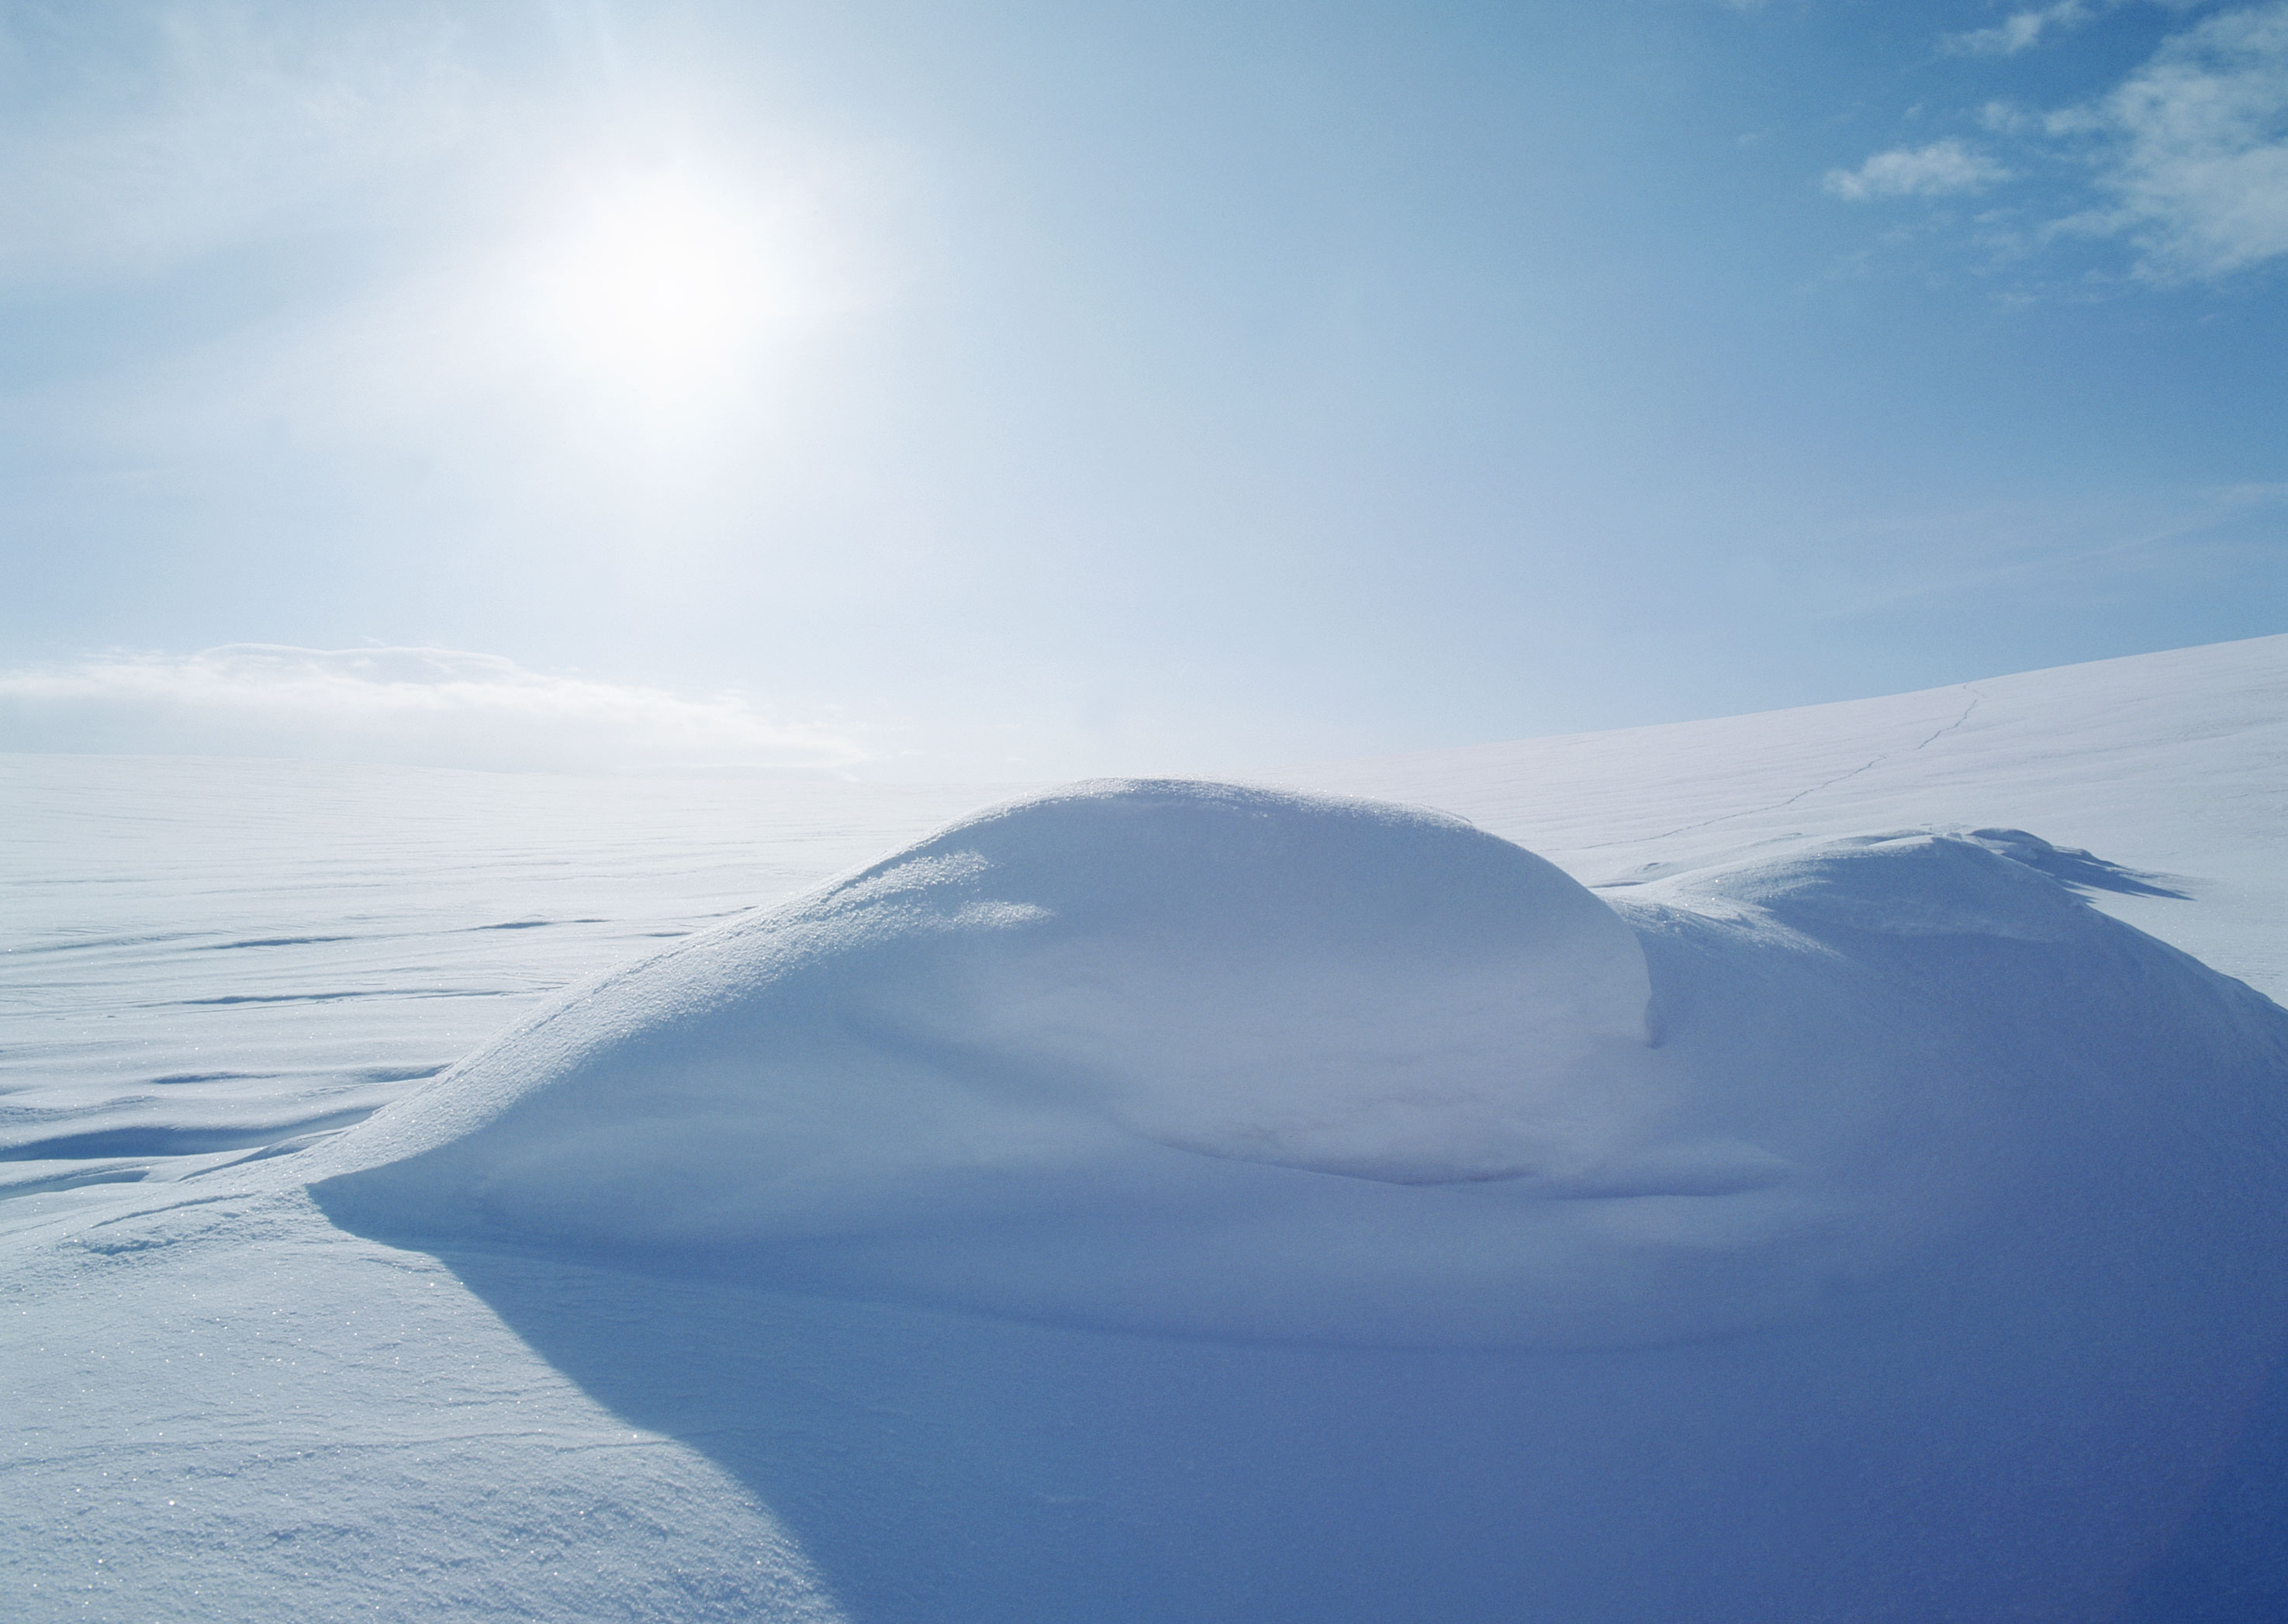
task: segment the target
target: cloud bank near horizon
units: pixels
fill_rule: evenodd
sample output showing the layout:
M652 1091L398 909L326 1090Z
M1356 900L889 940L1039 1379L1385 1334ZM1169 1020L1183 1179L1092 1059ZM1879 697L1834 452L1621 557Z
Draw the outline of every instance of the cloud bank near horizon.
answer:
M263 644L230 644L188 654L108 654L58 664L0 670L0 750L251 756L499 771L598 772L671 771L838 773L867 760L870 753L850 736L824 726L774 720L733 693L700 699L579 676L536 673L501 655L419 646L328 650Z

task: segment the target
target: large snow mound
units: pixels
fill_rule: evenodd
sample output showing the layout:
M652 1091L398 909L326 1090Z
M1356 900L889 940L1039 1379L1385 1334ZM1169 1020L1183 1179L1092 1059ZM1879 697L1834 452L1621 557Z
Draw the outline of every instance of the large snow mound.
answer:
M733 924L574 993L326 1150L316 1192L336 1219L368 1233L534 1250L838 1295L963 1307L1025 1319L1267 1341L1559 1348L1673 1340L1832 1313L1873 1292L1961 1300L1966 1279L2009 1282L2071 1254L2133 1318L2223 1269L2238 1294L2202 1294L2200 1312L2253 1313L2278 1296L2288 1013L2186 956L2098 913L2003 842L1919 835L1867 837L1633 891L1617 908L1528 852L1452 818L1387 805L1194 783L1106 781L997 807L798 901Z

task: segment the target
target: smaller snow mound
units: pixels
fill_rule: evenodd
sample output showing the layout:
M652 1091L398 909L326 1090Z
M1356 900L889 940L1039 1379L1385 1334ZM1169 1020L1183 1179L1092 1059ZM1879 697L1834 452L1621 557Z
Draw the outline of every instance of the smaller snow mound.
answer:
M2187 899L2187 893L2154 883L2155 877L2095 856L2085 849L2060 847L2023 830L2001 828L1972 829L1969 837L1990 850L2074 888L2105 891L2125 894Z
M1985 936L2033 942L2070 942L2100 929L2096 917L2078 898L2037 868L1997 855L1982 843L1913 831L1841 839L1784 859L1767 859L1692 875L1678 883L1680 896L1712 896L1751 902L1789 922L1816 922L1895 936Z

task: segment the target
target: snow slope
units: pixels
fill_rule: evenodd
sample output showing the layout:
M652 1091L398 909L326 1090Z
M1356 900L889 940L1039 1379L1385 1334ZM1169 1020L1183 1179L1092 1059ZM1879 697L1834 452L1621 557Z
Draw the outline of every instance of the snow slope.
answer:
M795 903L682 942L700 918L876 857L965 804L949 791L665 789L210 764L15 759L12 912L9 1129L24 1192L0 1204L0 1382L13 1431L0 1474L9 1610L25 1616L1019 1619L2176 1619L2277 1616L2278 1398L2258 1394L2281 1340L2278 1008L2162 943L2279 992L2284 638L1812 710L1286 774L1450 810L1542 852L1618 910L1519 851L1435 817L1241 791L1098 792L1015 804ZM547 984L628 955L650 931L679 944L538 1014L427 1082ZM739 1177L790 1137L817 1176ZM1285 832L1252 846L1200 832L1235 815ZM77 1137L199 1127L238 1142Z
M1751 849L1776 849L1792 840L1900 827L2016 828L2131 871L2075 875L2101 907L2278 998L2288 995L2288 870L2281 839L2288 822L2288 635L2038 671L1903 695L1721 719L1523 741L1288 770L1278 782L1443 808L1547 857L1590 885L1629 884Z

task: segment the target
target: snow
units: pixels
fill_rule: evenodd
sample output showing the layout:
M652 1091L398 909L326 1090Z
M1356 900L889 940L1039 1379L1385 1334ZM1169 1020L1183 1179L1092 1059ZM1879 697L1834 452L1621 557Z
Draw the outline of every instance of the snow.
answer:
M2218 1223L2232 1192L2261 1192L2282 1150L2270 1087L2288 1055L2288 1018L2266 1001L2089 908L2052 877L1967 839L1847 841L1633 897L1625 916L1544 861L1458 821L1380 805L1209 785L1116 780L1002 806L797 902L694 939L559 1002L298 1168L338 1224L397 1240L513 1245L773 1286L1195 1336L1466 1347L1615 1346L1712 1334L1800 1314L1971 1230L1982 1253L2025 1243L2059 1201L2157 1158ZM2280 1226L2267 1199L2229 1211L2260 1262ZM2123 1212L2141 1230L2163 1211L2159 1192ZM2075 1245L2093 1252L2105 1239L2077 1216Z
M336 1198L433 1234L574 1237L687 1257L918 1213L933 1234L955 1214L990 1228L1047 1201L1068 1240L1090 1191L1124 1190L1158 1210L1227 1208L1278 1168L1383 1184L1576 1181L1609 1163L1630 1103L1615 1079L1643 1051L1649 986L1638 939L1608 907L1546 862L1457 820L1388 807L1198 784L1105 782L1020 802L966 821L803 900L687 943L551 1008L338 1148L398 1164ZM1272 1192L1326 1183L1268 1176Z
M2280 831L2288 820L2288 635L2060 668L1903 695L1699 722L1531 741L1291 770L1281 780L1310 788L1437 806L1538 852L1591 886L1633 883L1756 847L1905 827L2017 828L2154 876L2182 900L2098 887L2099 906L2277 998L2288 994L2288 864L2281 860Z
M2288 986L2288 638L2269 638L1802 711L1287 772L1284 788L1114 782L1024 796L927 835L990 794L946 788L654 784L217 762L7 757L10 1045L0 1213L0 1533L12 1616L1044 1620L2248 1618L2276 1617L2288 1262L2281 1165Z
M735 781L649 781L194 758L0 755L4 850L6 1054L0 1058L0 1190L186 1169L185 1156L257 1148L359 1120L453 1061L565 984L862 861L976 805L976 788L788 783L757 791Z

